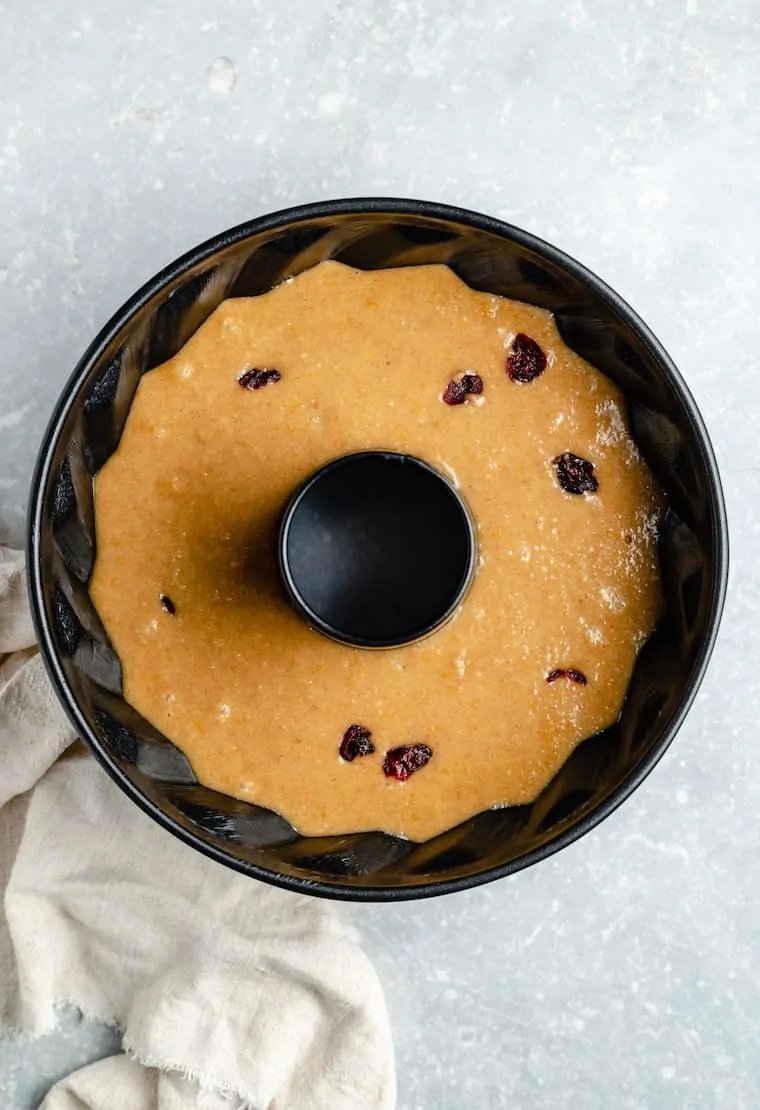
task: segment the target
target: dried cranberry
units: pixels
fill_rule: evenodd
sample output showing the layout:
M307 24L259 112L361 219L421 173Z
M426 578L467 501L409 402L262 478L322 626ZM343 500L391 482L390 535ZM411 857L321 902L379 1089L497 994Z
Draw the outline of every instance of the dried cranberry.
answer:
M461 380L466 389L466 393L473 395L480 395L483 391L483 383L482 379L478 374L466 373Z
M442 395L443 402L452 406L463 404L466 399L467 395L478 395L483 393L483 381L479 375L469 373L465 373L459 381L453 380L448 383Z
M352 724L346 731L340 746L339 752L342 759L349 762L354 760L355 756L365 756L373 753L375 748L371 740L371 732L359 724Z
M411 774L423 767L429 762L433 754L431 748L424 744L416 744L397 747L388 751L386 755L383 768L386 776L391 777L400 782L405 782Z
M550 672L546 677L546 683L552 683L560 679L566 679L574 683L585 686L587 683L587 678L583 673L575 669L569 668L557 669Z
M566 452L552 460L557 472L559 484L566 492L579 495L588 492L595 492L598 488L599 483L594 474L594 464L570 452Z
M238 383L245 389L254 391L260 389L268 384L280 381L281 375L279 371L275 369L262 368L260 369L252 368L244 371L238 379Z
M174 615L176 611L176 607L173 601L166 595L162 593L159 597L160 602L164 610L170 615Z
M512 381L520 383L529 383L542 374L546 367L547 362L546 355L538 343L526 334L520 333L515 336L506 365L507 374Z
M467 392L461 382L452 380L447 385L442 395L442 399L447 405L454 406L463 404L466 399Z

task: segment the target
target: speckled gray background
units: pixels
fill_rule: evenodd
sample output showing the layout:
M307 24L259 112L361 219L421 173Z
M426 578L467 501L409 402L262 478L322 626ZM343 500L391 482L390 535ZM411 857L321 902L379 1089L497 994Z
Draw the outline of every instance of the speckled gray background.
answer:
M432 902L350 910L386 986L398 1053L400 1110L753 1110L760 1106L760 883L759 679L760 381L755 373L760 217L760 8L756 0L426 0L190 0L156 3L139 0L7 0L0 14L0 537L19 541L35 446L60 388L92 334L131 292L168 260L226 225L292 203L339 195L413 195L462 204L501 216L553 241L601 274L639 310L678 361L708 420L724 475L733 537L732 590L721 640L698 701L670 754L632 800L595 832L547 863L492 887ZM52 1078L114 1042L71 1018L62 1033L30 1047L0 1046L0 1102L6 1110L33 1108Z

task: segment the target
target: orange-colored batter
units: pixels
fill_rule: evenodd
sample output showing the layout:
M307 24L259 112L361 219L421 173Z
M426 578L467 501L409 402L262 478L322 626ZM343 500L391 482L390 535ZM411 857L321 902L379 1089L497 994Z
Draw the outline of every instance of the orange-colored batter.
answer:
M95 500L98 552L91 594L123 664L125 698L187 754L199 779L210 787L276 810L307 835L377 829L424 840L489 807L530 801L546 785L579 741L611 724L620 712L637 652L657 621L660 602L656 541L660 496L629 435L622 395L612 383L563 344L548 311L471 290L443 265L363 272L327 261L260 297L225 301L174 358L143 377L118 449L96 478ZM276 570L275 537L284 504L307 476L334 456L374 448L410 452L438 468L460 487L477 526L479 553L476 577L458 615L428 639L402 648L372 652L339 645L309 628L288 606ZM529 384L510 380L504 365L518 332L535 339L547 356L546 370ZM574 495L561 489L553 460L567 450L594 463L598 491ZM383 775L384 751L408 743L427 743L434 757L403 784ZM353 722L371 730L376 753L345 762L338 755L342 735ZM483 392L452 408L441 401L442 390L466 371L482 377ZM254 391L241 388L237 378L250 367L279 369L282 378ZM588 684L545 678L559 667L580 670Z

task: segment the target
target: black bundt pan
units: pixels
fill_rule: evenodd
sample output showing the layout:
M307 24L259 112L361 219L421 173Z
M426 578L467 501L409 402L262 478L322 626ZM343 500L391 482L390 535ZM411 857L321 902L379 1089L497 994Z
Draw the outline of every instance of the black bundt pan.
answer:
M30 596L42 654L59 697L80 736L122 790L167 830L214 859L254 877L300 892L360 900L410 899L465 889L509 874L545 858L589 831L631 794L663 755L693 702L716 637L726 587L728 530L716 462L700 413L672 361L643 322L610 288L578 263L539 239L494 219L453 207L420 201L371 199L319 203L264 216L219 235L165 268L122 307L89 347L66 387L45 434L33 482L29 528ZM612 728L583 742L534 804L485 812L427 843L412 843L379 832L304 839L279 815L199 786L185 756L123 700L119 662L90 600L88 585L95 555L92 478L117 446L140 376L174 355L224 298L256 295L327 258L365 269L445 262L473 288L543 306L553 312L564 341L624 389L635 439L667 494L668 508L659 538L666 607L662 622L639 658L621 717Z

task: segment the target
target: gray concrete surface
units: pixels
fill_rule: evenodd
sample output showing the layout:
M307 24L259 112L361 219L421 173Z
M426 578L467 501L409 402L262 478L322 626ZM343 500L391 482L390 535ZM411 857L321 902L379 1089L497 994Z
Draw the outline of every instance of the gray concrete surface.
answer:
M640 311L679 363L709 423L724 475L733 537L732 589L719 647L697 703L669 755L639 792L597 831L550 861L508 881L436 902L346 910L358 927L385 983L397 1046L401 1110L753 1110L760 1104L758 937L760 933L760 767L755 730L760 709L760 450L757 423L760 383L755 367L760 226L760 10L754 0L643 0L639 4L586 0L225 0L172 3L77 0L6 1L0 7L0 526L4 539L20 541L31 466L49 412L73 364L97 328L136 287L180 252L227 225L291 203L337 195L411 195L458 203L496 214L550 239L597 271ZM0 1102L8 1110L32 1109L54 1077L114 1044L113 1037L68 1018L61 1033L29 1046L0 1046Z

